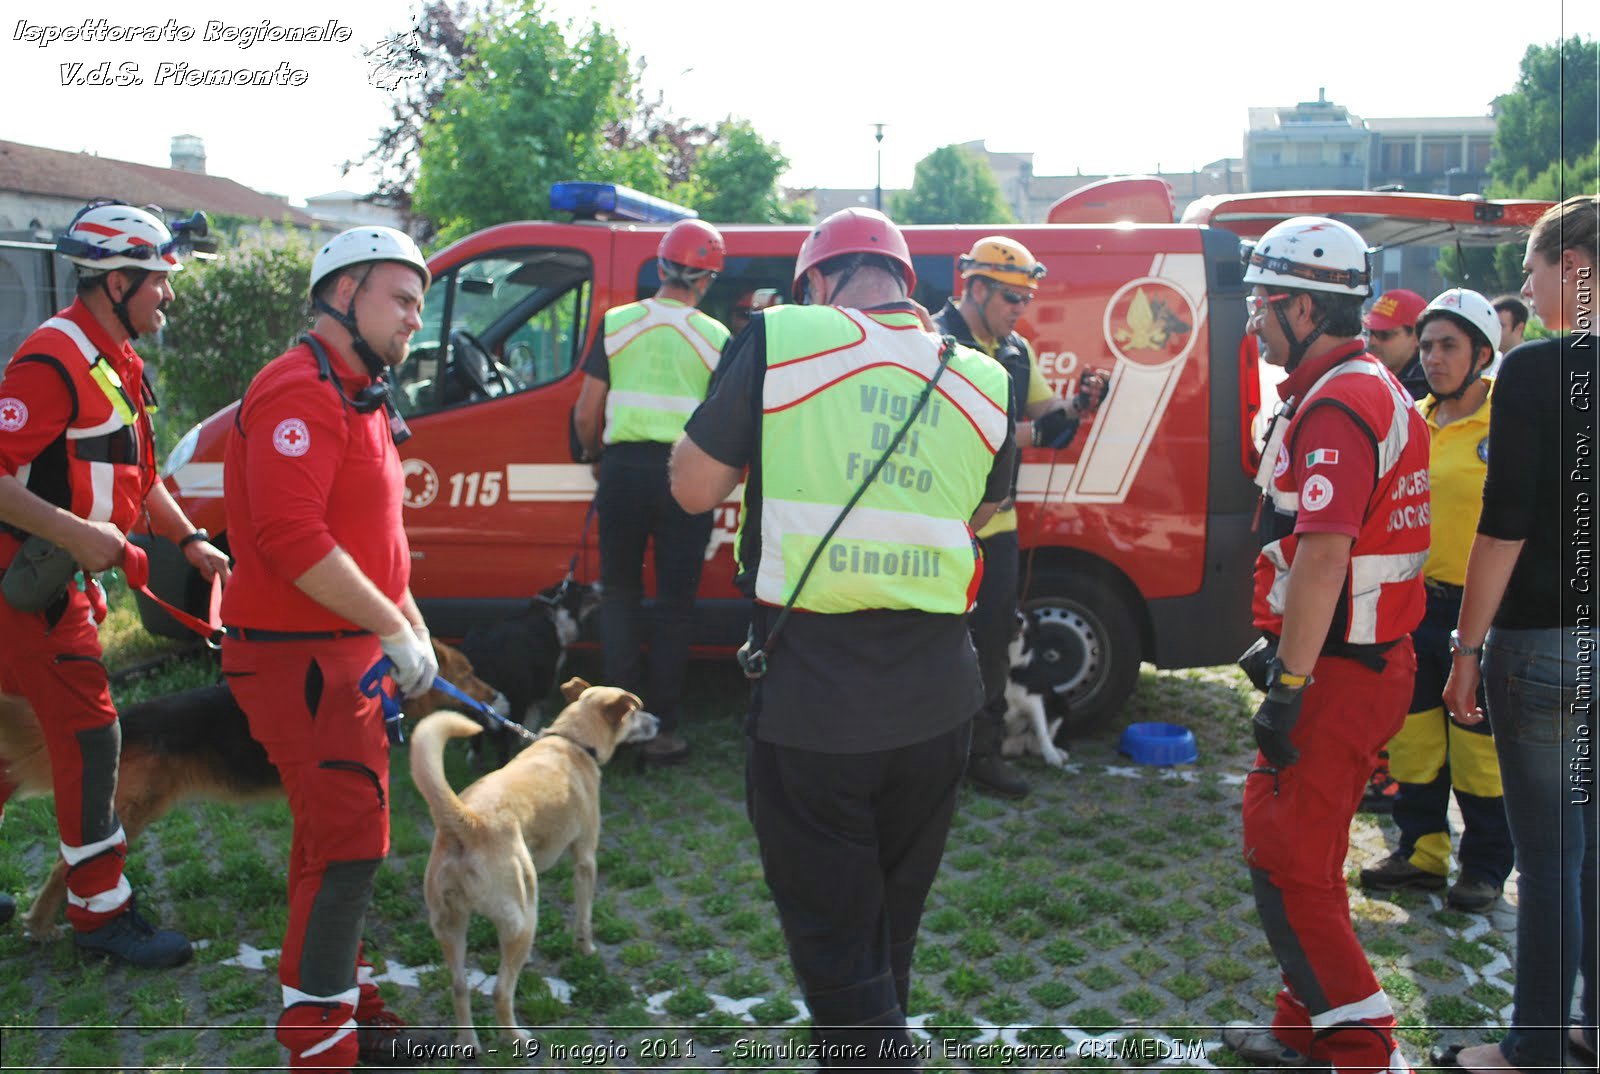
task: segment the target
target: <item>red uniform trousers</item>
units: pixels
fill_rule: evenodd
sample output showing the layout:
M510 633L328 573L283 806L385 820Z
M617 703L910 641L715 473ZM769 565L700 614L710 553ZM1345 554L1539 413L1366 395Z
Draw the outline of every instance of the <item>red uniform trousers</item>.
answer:
M350 1068L357 1060L356 1023L384 1009L369 973L357 980L363 919L371 898L376 870L389 849L389 752L380 702L360 694L359 679L382 655L375 637L249 643L228 638L223 644L223 672L251 727L281 775L294 824L288 875L289 919L279 964L284 1006L276 1036L290 1052L290 1068Z
M114 807L121 736L104 666L94 607L86 593L71 585L63 602L45 612L23 613L0 599L0 691L26 698L37 715L49 756L61 852L68 864L66 917L73 928L83 932L97 929L126 910L132 891L123 875L127 841ZM0 781L0 807L16 788Z
M1292 738L1301 755L1298 762L1275 775L1259 771L1248 777L1243 804L1244 856L1251 869L1257 907L1287 987L1279 995L1272 1031L1282 1043L1341 1072L1409 1070L1395 1052L1393 1011L1354 932L1343 871L1351 823L1379 750L1403 725L1415 675L1415 658L1409 636L1387 650L1381 673L1350 659L1322 655L1317 661ZM1258 770L1269 763L1258 753Z

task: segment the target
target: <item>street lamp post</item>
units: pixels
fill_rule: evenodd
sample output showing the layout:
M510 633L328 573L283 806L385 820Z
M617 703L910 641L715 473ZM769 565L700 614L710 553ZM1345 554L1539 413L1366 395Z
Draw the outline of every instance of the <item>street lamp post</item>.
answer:
M875 123L875 140L877 144L877 175L875 189L875 208L881 212L882 208L882 147L884 123Z

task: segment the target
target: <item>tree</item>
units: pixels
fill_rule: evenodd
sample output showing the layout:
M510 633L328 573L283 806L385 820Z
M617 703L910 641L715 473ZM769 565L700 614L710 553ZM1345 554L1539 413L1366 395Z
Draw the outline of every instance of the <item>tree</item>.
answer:
M648 193L669 196L673 189L690 182L700 153L716 136L710 127L671 115L664 106L664 96L659 93L652 99L646 97L642 85L647 65L642 58L635 64L631 108L607 126L603 133L606 143L615 150L646 149L648 153L631 154L625 158L642 173L626 184Z
M956 145L949 145L934 151L916 165L911 189L892 198L891 214L896 221L905 224L963 223L1005 223L1014 220L988 162Z
M420 151L427 117L441 104L446 88L459 80L470 48L466 28L472 16L472 8L460 0L453 6L440 0L424 4L411 34L397 35L369 53L377 82L391 91L391 122L380 129L373 146L357 161L346 161L343 170L346 174L359 164L375 164L378 169L378 184L373 197L396 207L416 224L411 195L416 184ZM489 0L483 18L493 18L493 0Z
M1530 46L1522 59L1520 76L1514 89L1494 102L1497 119L1490 170L1490 197L1527 197L1534 182L1560 162L1573 164L1594 154L1600 135L1595 122L1600 96L1600 52L1595 43L1575 36L1549 46ZM1576 186L1565 187L1567 195L1593 190L1596 177L1592 167ZM1549 188L1552 199L1562 196L1560 186Z
M287 349L308 325L309 307L307 295L315 237L309 238L294 229L268 229L227 244L213 263L188 261L183 272L172 274L175 296L168 310L169 321L152 356L162 406L158 412L158 431L163 451L192 424L241 398L251 379L266 363Z
M1525 198L1558 202L1577 193L1595 192L1600 175L1600 131L1593 120L1600 105L1600 52L1594 43L1575 36L1549 46L1530 46L1524 55L1516 88L1495 100L1497 118L1487 195L1492 198ZM1490 296L1520 289L1524 249L1518 244L1498 248L1442 249L1438 263L1439 274L1452 285L1472 288Z
M803 223L810 219L810 205L803 203L785 204L778 191L778 180L790 163L776 145L765 142L748 121L728 119L720 125L711 144L701 151L690 182L685 184L687 198L679 197L709 221L731 223Z
M661 94L649 98L642 88L647 63L633 61L609 31L596 24L581 32L546 19L538 0L484 1L476 15L469 0L434 0L424 7L413 33L387 41L374 67L420 75L393 78L392 118L362 161L380 166L378 197L407 210L415 226L432 221L443 241L507 219L548 217L546 197L550 182L575 178L615 182L695 207L709 218L730 221L800 222L809 216L806 206L784 206L776 180L789 163L775 147L763 142L747 122L728 120L715 129L670 113Z
M647 147L611 145L604 135L626 116L633 87L627 52L611 34L595 22L570 42L565 27L545 18L537 2L525 0L511 21L493 25L481 17L468 33L468 55L459 78L447 87L423 125L414 207L437 224L443 242L509 219L548 217L547 192L553 181L576 178L642 183L660 166Z

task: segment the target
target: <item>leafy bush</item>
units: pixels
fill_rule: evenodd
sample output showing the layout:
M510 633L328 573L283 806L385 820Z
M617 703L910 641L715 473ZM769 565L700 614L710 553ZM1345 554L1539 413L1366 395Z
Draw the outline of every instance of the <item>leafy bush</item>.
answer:
M218 259L210 263L192 262L173 277L175 297L169 308L161 345L147 355L157 374L157 391L162 404L156 420L162 454L194 423L240 398L257 370L290 346L308 325L309 304L306 296L314 241L297 231L269 229L225 245Z

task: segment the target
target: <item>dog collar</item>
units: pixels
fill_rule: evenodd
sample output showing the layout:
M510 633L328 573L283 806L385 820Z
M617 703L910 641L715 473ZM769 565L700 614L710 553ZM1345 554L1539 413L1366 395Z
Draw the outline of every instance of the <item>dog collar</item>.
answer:
M538 737L556 737L561 738L578 747L582 750L599 766L598 752L591 746L561 732L553 730L541 731Z

